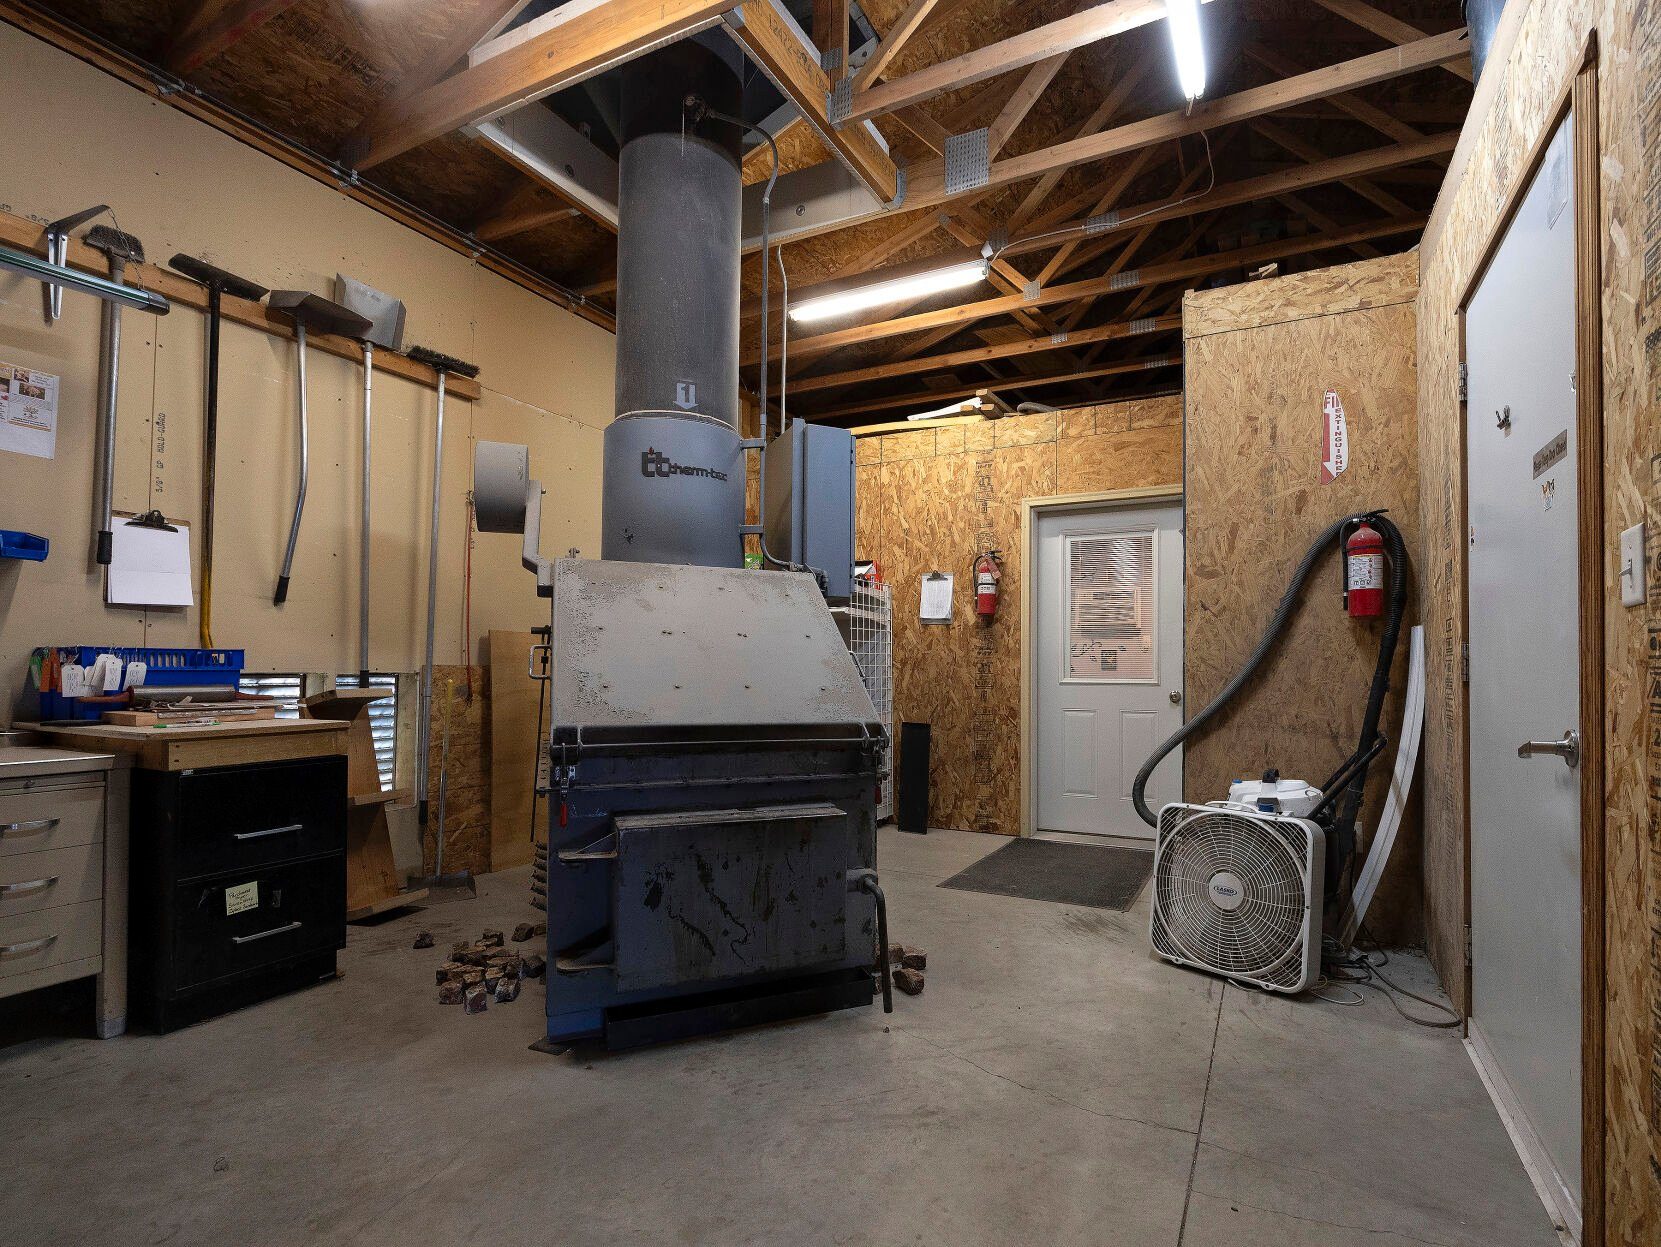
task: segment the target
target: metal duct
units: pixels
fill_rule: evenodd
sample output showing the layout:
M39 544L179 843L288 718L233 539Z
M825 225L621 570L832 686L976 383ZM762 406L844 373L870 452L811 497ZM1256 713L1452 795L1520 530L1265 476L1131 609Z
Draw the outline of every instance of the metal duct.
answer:
M713 120L689 124L685 100L694 95L726 114L741 110L740 52L732 41L716 32L691 37L630 63L623 68L617 303L616 421L606 430L601 553L604 559L741 567L745 468L738 430L740 203L739 130Z

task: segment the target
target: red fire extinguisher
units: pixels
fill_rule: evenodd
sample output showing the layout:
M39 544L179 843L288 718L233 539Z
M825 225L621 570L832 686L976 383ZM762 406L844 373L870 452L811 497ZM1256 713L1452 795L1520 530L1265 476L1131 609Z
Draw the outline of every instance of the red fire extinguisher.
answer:
M974 561L974 573L977 615L989 621L994 618L996 613L1001 572L1000 551L990 550L983 553Z
M1349 534L1344 544L1344 599L1348 615L1353 618L1373 617L1382 614L1385 576L1385 549L1382 535L1363 519Z

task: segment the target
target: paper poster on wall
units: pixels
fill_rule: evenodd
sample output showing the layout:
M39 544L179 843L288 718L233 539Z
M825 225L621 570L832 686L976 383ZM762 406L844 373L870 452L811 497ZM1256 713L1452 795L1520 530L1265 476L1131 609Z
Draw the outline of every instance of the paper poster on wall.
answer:
M1336 390L1329 389L1325 391L1323 405L1323 436L1321 450L1320 474L1322 484L1333 482L1347 467L1349 444L1346 419L1343 405Z
M58 416L59 376L0 361L0 450L51 460L54 456Z

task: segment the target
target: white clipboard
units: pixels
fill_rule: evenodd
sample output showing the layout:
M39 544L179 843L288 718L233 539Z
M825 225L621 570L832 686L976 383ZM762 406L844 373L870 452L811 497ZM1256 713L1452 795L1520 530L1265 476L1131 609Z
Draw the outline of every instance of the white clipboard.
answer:
M168 518L165 528L139 522L131 513L114 512L112 527L112 556L106 577L105 596L109 605L187 607L193 605L189 523Z

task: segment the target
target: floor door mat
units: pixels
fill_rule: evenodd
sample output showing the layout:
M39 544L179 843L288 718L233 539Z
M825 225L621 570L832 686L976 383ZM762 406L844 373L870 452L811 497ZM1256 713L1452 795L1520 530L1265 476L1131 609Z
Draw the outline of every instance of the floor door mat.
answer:
M1018 837L939 885L946 888L1125 912L1134 903L1153 871L1152 850Z

